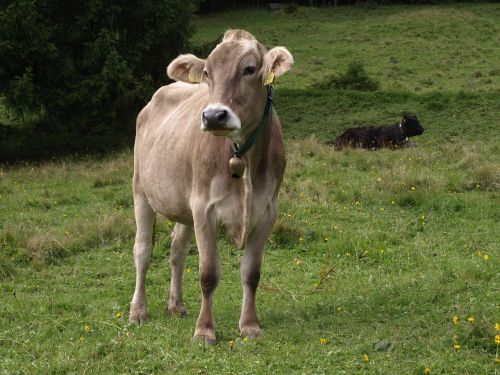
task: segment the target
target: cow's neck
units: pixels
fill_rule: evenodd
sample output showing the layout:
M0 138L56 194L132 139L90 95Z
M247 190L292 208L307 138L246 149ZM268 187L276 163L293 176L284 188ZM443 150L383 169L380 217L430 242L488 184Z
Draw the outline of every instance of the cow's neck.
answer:
M273 103L273 85L266 85L266 100L264 108L258 122L255 127L251 127L249 134L244 137L245 141L241 144L234 144L235 149L234 156L240 158L248 152L260 139L264 130L268 123L270 118L272 117Z
M246 166L244 175L250 178L253 183L261 175L267 164L263 162L267 157L270 145L272 132L274 110L271 107L269 114L268 114L263 127L262 132L259 137L249 151L242 157Z
M256 184L262 182L258 179L265 179L267 174L267 169L268 165L265 161L268 159L269 149L271 141L274 111L272 105L265 119L265 123L263 127L262 132L253 146L249 149L247 153L242 156L245 162L246 168L241 180L244 190L242 206L243 206L242 219L243 218L241 235L239 247L241 248L245 246L249 234L251 230L252 216L252 199L254 192L254 188Z

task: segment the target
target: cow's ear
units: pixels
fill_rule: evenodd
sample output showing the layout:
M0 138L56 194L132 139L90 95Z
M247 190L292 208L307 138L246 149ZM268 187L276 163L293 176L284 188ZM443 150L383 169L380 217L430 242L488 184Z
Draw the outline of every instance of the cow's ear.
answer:
M167 73L168 77L176 81L181 81L191 83L197 83L201 82L203 76L203 72L205 64L205 60L199 58L191 54L187 54L179 56L170 63L167 68Z
M267 52L264 57L263 70L263 74L264 80L266 84L272 83L275 77L277 77L285 73L290 69L293 64L293 58L290 52L286 48L282 47L275 47Z

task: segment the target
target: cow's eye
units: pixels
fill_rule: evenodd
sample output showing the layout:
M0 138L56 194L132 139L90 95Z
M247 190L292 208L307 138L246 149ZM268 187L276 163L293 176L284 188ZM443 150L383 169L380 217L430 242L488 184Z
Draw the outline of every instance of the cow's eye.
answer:
M245 67L243 71L243 75L251 75L255 73L256 69L256 67L254 66L248 66L246 67Z

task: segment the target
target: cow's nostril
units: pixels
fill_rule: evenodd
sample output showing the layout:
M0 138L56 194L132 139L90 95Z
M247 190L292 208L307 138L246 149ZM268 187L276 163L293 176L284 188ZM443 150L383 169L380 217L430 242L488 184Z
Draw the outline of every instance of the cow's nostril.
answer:
M226 111L227 110L217 111L216 116L217 120L222 123L223 122L227 119L228 112Z
M209 130L224 129L227 125L227 124L231 117L231 113L230 110L218 107L219 108L208 108L202 111L202 128L205 130Z

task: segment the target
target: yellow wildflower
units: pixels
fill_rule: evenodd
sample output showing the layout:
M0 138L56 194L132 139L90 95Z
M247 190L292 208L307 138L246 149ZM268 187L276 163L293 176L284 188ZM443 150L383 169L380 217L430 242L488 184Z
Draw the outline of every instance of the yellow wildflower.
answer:
M473 323L475 320L475 318L473 317L468 317L467 320L468 322Z
M123 315L123 313L122 312L118 312L115 314L115 318L120 319Z
M496 335L495 338L495 343L498 345L500 345L500 335Z
M395 203L395 201L393 200L391 200L391 204L394 205Z
M190 273L191 272L191 268L187 267L186 270L187 273Z
M370 361L369 360L369 356L366 354L365 353L362 357L362 360L366 362Z
M497 332L500 331L500 325L497 321L497 323L495 323L495 329Z
M459 323L459 317L455 315L456 316L453 316L452 320L453 324L458 325Z
M414 191L416 190L416 187L415 186L411 186L411 190Z
M320 344L325 345L328 343L328 339L326 338L320 338Z
M461 345L457 344L454 344L453 347L456 351L457 350L461 348Z
M425 368L424 370L424 374L427 375L431 374L430 373L430 368Z
M301 260L296 258L294 259L295 265L296 265L298 266L302 264L304 262Z
M489 258L490 257L486 254L484 254L483 257L484 260L488 260Z
M86 339L82 336L79 338L80 342L82 342Z
M90 332L90 328L88 324L85 324L83 328L83 330L85 333L89 333Z
M379 207L379 211L382 212L385 210L382 206L380 209Z
M500 362L500 358L495 358L495 364L499 364Z
M236 341L230 340L229 343L230 349L232 350L234 346L235 342Z
M303 237L299 237L299 242L303 242L304 240L304 238Z

